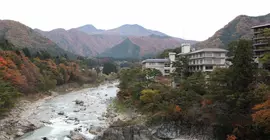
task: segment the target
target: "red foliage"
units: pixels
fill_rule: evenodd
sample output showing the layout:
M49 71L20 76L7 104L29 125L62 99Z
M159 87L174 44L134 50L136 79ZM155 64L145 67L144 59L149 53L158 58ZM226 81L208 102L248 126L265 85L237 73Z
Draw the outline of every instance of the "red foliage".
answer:
M227 135L227 139L225 140L236 140L238 138L234 135Z
M176 105L175 108L175 112L181 112L182 110L179 105Z
M1 68L0 71L2 74L2 78L7 81L11 83L13 83L11 84L19 89L19 91L20 91L24 93L34 92L35 90L35 86L37 85L40 74L37 67L26 57L23 55L19 55L14 52L10 51L1 51L0 54L1 55L0 60L0 64ZM17 62L17 64L14 63Z
M265 131L269 133L270 131L270 97L268 100L263 103L256 105L253 107L253 110L257 111L256 112L252 114L252 118L255 123L260 126L265 127Z
M204 106L208 105L212 104L212 101L208 99L203 99L201 102L202 107L206 107Z

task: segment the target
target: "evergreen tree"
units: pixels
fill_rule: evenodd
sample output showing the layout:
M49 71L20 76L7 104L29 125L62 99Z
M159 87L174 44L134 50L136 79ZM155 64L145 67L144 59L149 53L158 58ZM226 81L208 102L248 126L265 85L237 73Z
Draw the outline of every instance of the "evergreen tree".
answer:
M175 72L174 70L173 76L175 80L184 79L186 79L190 74L188 68L189 65L188 62L189 61L187 57L180 57L178 60L173 63L173 67L175 67Z
M108 75L109 74L113 72L117 72L117 70L116 65L110 62L105 62L107 63L104 63L103 69L103 73Z
M31 58L32 56L28 48L23 48L22 50L25 56Z
M234 58L232 60L233 65L232 66L232 87L234 91L240 91L238 92L246 91L250 83L253 81L254 63L253 59L251 42L246 40L239 40L236 45L237 45Z

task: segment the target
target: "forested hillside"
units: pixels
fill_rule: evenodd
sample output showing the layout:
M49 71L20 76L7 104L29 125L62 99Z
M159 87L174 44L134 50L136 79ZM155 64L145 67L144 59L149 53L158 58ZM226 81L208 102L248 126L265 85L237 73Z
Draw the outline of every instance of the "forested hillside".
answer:
M173 64L176 68L175 72L171 75L165 78L170 82L165 83L154 73L149 69L134 68L120 71L120 81L118 97L118 101L125 106L130 108L134 108L147 117L149 125L153 125L168 122L175 125L171 126L173 132L177 134L176 130L179 129L180 133L185 130L189 130L187 135L195 133L199 140L204 134L212 139L225 140L263 140L270 139L270 111L269 76L270 74L268 70L255 67L252 57L252 47L250 41L241 40L234 42L235 49L231 51L233 57L232 64L229 68L217 68L211 73L201 73L203 72L191 73L188 72L188 61L184 58L180 59ZM178 82L179 86L174 89L171 85L172 80Z

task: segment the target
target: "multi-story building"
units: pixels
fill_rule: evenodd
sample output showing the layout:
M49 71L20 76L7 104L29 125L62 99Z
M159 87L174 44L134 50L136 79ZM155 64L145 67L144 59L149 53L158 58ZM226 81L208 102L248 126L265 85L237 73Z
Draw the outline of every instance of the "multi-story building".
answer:
M254 35L253 36L253 47L254 57L257 58L261 57L262 56L267 52L270 52L270 44L269 39L270 37L265 36L265 29L270 29L270 23L268 24L266 24L255 26L252 27Z
M170 52L169 54L169 58L159 59L147 59L143 61L142 62L143 68L148 68L155 69L159 70L162 74L164 76L170 75L171 72L172 74L174 70L173 65L173 63L175 60L176 53Z
M225 68L226 66L226 56L227 50L218 48L203 48L205 49L195 50L190 52L177 54L180 57L187 57L189 60L189 71L192 72L202 71L203 72L209 72L214 70L214 68Z

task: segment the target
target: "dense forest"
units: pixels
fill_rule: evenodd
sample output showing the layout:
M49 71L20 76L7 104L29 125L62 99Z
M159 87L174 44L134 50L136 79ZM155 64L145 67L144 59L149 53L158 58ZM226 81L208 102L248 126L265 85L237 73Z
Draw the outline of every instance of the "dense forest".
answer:
M266 69L258 69L253 60L251 41L241 40L229 43L230 53L232 57L232 65L228 68L217 68L211 73L200 73L202 72L190 73L187 70L187 58L181 58L174 64L176 68L175 72L167 78L178 82L180 84L175 89L167 83L162 82L157 78L159 73L155 73L148 69L143 70L137 66L130 69L122 70L120 74L120 81L118 97L119 102L127 106L135 109L148 116L148 123L152 124L169 121L179 121L187 125L195 125L199 126L204 125L213 127L213 134L216 139L223 140L263 140L270 139L270 95L269 90L270 86L269 71ZM166 51L165 53L161 55L166 55Z
M38 51L34 53L27 48L19 49L14 48L7 44L0 46L0 116L13 107L17 97L27 95L33 95L37 93L45 93L48 91L53 89L57 86L73 82L77 83L81 85L85 83L97 83L105 79L106 77L98 76L101 71L99 67L105 63L110 67L105 66L106 74L117 71L115 64L112 61L104 59L90 59L78 56L77 59L69 59L68 55L64 54L60 56L52 56L46 51Z

